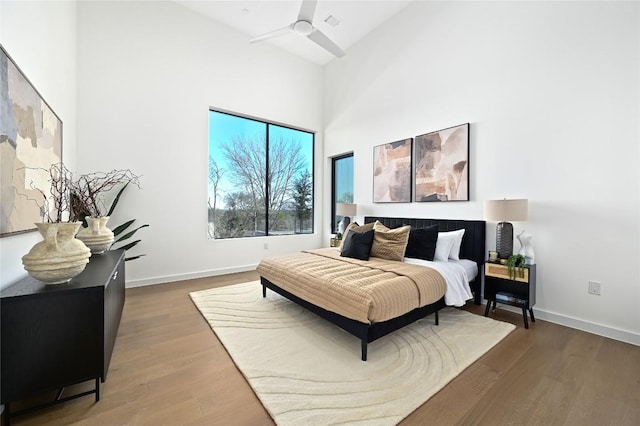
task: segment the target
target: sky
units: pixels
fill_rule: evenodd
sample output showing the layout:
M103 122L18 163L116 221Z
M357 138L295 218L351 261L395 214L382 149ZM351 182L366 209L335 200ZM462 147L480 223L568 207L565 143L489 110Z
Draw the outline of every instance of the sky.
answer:
M262 122L215 111L209 111L209 156L214 159L221 169L229 170L227 162L219 147L226 143L232 141L234 137L247 138L257 138L265 134L267 124ZM303 145L302 153L307 167L312 174L313 161L313 134L276 125L270 125L269 134L271 139L277 139L281 137L286 141L300 141ZM229 179L229 173L225 172L219 185L219 197L216 207L224 208L224 194L230 191L235 192L243 189L234 187ZM208 185L209 197L212 203L213 197L211 185Z
M353 197L354 188L353 175L353 156L338 160L335 164L336 170L336 177L336 199L340 201L346 201L353 202L353 199L349 200L344 200L345 194L349 193Z

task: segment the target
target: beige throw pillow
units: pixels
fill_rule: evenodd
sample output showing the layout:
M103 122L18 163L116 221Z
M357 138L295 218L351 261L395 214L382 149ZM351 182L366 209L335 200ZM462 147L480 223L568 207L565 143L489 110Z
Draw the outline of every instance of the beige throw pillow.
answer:
M370 255L371 256L389 260L401 261L403 260L408 240L411 227L409 225L393 229L388 228L380 222L376 221L373 228L375 230L374 239Z
M351 222L348 226L344 233L342 237L341 243L341 247L342 247L342 243L345 241L349 231L353 230L360 233L366 232L371 230L374 229L374 223L371 223L363 225L358 225L357 222Z

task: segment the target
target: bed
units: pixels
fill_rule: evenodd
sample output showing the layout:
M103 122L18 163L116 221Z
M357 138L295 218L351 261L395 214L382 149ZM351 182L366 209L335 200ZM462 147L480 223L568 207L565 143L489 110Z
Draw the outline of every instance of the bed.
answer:
M435 325L438 325L438 311L446 306L444 294L433 299L433 295L425 284L424 297L427 303L410 309L405 306L386 309L383 296L379 305L380 311L372 319L363 317L344 308L326 308L310 301L320 299L311 297L303 289L306 277L300 276L300 286L292 286L290 276L287 282L281 273L272 273L275 271L273 262L269 260L270 272L265 259L258 267L263 288L263 297L266 297L266 290L270 289L320 316L360 339L361 343L361 360L367 361L367 344L377 339L429 315L434 314ZM460 259L466 259L474 264L476 272L485 259L485 221L433 219L397 218L366 216L365 223L379 222L389 228L395 228L407 225L417 228L422 228L432 225L437 225L439 231L444 232L465 229L460 248ZM403 273L407 272L412 280L417 279L412 274L417 273L411 261L405 262L384 262L372 257L370 263L363 263L356 260L349 260L357 269L373 263L382 270L381 275L392 275L401 269ZM299 261L312 264L308 268L315 268L314 262L323 263L310 256L331 257L336 255L328 249L315 251L310 251ZM469 284L476 304L480 304L480 279L478 275ZM288 257L279 266L280 270L289 273L298 267L288 263ZM418 278L416 282L435 280L432 276ZM400 281L392 281L400 286L407 285ZM351 297L358 297L350 294L344 297L345 301ZM327 291L325 287L317 291Z

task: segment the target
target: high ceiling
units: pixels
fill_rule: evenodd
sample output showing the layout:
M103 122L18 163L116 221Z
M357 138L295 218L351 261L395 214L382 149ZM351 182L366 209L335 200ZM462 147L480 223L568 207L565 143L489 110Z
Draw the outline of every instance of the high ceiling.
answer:
M312 24L345 51L360 40L370 32L396 14L411 2L404 0L357 0L329 1L319 0ZM178 3L229 27L239 30L247 35L247 42L255 37L287 26L297 20L302 1L298 0L275 1L269 0L246 1L242 0L227 1L215 0L174 0ZM260 42L270 44L305 59L321 65L325 64L336 57L305 37L292 32ZM331 25L324 21L332 15L339 23Z

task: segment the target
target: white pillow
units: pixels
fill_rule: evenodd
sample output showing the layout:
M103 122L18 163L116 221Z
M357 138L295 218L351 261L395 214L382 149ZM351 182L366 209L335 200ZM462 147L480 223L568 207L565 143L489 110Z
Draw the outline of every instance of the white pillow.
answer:
M459 254L463 237L465 230L463 229L459 229L461 230L451 231L448 233L454 235L455 238L453 243L448 257L453 260L459 260Z
M434 256L434 260L448 261L448 259L459 260L459 254L462 240L465 230L463 229L447 232L439 232L436 244L436 252Z
M440 232L437 239L436 244L436 248L434 256L434 261L448 261L449 255L456 236L450 233L446 233Z

